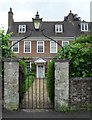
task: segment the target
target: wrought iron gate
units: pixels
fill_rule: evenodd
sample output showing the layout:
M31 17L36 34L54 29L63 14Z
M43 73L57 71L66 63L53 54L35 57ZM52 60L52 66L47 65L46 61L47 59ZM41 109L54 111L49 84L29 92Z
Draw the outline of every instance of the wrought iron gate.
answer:
M20 91L20 108L23 109L50 109L54 108L54 103L51 102L48 96L47 86L47 82L46 84L47 80L44 78L37 78L32 80L31 81L30 76L28 76L27 80L27 84L26 82L25 86L23 86L23 82L22 84L21 82L19 87L21 88L21 86L25 88L22 89L26 89L25 92L21 90Z

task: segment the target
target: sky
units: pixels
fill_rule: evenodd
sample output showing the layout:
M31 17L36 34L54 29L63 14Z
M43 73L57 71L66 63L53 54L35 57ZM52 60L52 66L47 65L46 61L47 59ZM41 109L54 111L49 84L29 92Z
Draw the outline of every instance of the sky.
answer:
M77 14L78 14L78 17L81 17L81 20L90 21L90 3L92 0L0 0L0 27L3 26L7 31L8 21L8 12L10 8L11 7L13 11L14 15L13 17L15 22L20 21L32 21L32 18L34 18L37 11L38 11L41 18L43 18L43 21L62 21L64 20L64 16L67 16L72 9L72 13Z

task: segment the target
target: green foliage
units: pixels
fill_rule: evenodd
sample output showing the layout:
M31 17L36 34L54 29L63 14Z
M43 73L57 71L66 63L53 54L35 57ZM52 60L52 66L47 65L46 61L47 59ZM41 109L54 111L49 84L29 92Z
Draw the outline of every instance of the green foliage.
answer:
M54 78L55 80L54 73L55 69L54 62L53 60L48 63L47 76L47 87L49 98L53 103L54 101Z
M31 70L29 74L30 75L36 77L36 73L35 75L36 71L36 66L34 62L32 62L31 65Z
M35 77L36 77L36 74L31 72L30 71L29 75Z
M1 47L2 51L2 57L12 57L14 55L12 51L9 46L9 38L12 34L12 33L5 35L5 32L3 28L1 28L0 31L0 43L2 43Z
M26 64L24 60L20 60L19 63L22 67L23 69L24 76L24 80L26 80L27 76Z
M91 43L92 45L92 33L88 34L90 35L84 36L82 35L76 38L74 42L75 43Z
M34 62L32 62L31 65L31 72L34 73L36 72L36 66Z
M80 36L76 39L73 41L75 42L73 42L68 45L64 46L64 57L61 51L63 50L59 50L58 54L58 58L68 58L70 61L70 77L92 77L92 34L85 36Z
M24 81L22 86L21 89L21 93L23 93L23 94L28 91L28 90L32 84L34 79L34 76L31 75L27 77L25 81Z
M23 99L26 92L28 91L32 84L35 77L31 75L30 75L28 76L27 76L25 81L23 82L21 87L20 88L20 104L22 100Z
M77 102L77 105L71 106L62 105L60 109L62 109L59 111L64 112L70 112L83 111L90 111L88 112L92 111L92 104L90 103L82 103L78 104Z

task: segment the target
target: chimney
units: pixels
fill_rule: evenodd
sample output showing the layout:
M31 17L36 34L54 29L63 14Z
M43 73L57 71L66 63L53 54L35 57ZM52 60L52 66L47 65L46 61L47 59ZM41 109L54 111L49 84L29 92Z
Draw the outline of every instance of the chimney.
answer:
M8 29L11 30L12 29L13 21L14 23L13 16L12 7L11 9L10 7L10 11L8 13Z
M70 12L68 16L68 21L73 21L73 14L71 10L70 11Z

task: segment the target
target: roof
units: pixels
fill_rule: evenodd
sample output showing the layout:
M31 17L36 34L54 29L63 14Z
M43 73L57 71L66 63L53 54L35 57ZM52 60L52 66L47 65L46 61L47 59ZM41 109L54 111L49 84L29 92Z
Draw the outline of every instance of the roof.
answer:
M81 33L81 22L85 22L87 21L81 21L80 17L77 17L77 14L75 14L71 13L71 9L70 12L64 19L64 21L42 21L41 26L41 30L44 30L44 34L48 35L46 36L55 37L74 37L79 35L83 33L82 31ZM34 28L33 23L32 21L28 22L24 21L25 22L13 22L13 24L11 28L12 29L8 29L7 33L13 32L12 37L24 37L29 35L31 31L32 29L33 31L31 35L33 37L41 37L43 36L41 32L39 31L33 32L35 31ZM63 28L63 32L59 33L56 33L55 30L55 24L62 24ZM19 26L20 25L26 25L26 32L24 33L20 33L18 32ZM89 25L90 30L92 27L92 23L88 22L86 23L90 24ZM70 21L72 20L72 22L68 22Z
M42 22L42 24L41 29L44 30L44 33L49 36L54 37L72 37L77 36L81 34L80 23L82 22L78 21L74 21L73 23L75 25L71 25L73 24L68 22L67 21L59 22L44 22L46 21ZM30 34L30 31L33 29L34 30L33 22L14 22L13 25L12 29L10 31L9 29L7 33L13 32L12 38L13 37L24 37ZM58 24L56 23L64 25L63 26L63 32L61 33L55 33L55 24ZM26 25L27 29L26 28L26 33L19 33L18 30L19 25ZM43 36L41 32L37 31L36 32L32 32L32 35L30 36L35 37L33 36L38 37L39 37ZM89 22L89 26L92 28L92 24L91 23L91 27Z

